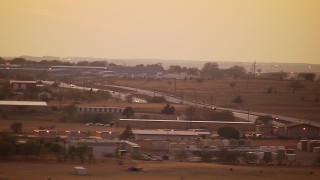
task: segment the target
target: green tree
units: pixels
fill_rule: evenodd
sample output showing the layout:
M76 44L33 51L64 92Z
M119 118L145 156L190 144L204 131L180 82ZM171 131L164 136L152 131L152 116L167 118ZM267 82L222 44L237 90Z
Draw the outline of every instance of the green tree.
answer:
M258 116L256 119L255 123L258 124L262 124L267 125L271 124L273 119L272 116L268 115L264 115L266 116Z
M195 151L193 154L196 156L200 157L202 162L211 162L213 157L213 156L212 152L208 151Z
M304 88L304 85L299 82L301 81L295 80L293 82L292 80L289 84L289 87L292 88L293 92L294 95L298 89L300 89Z
M233 100L232 102L238 104L242 104L244 100L243 99L241 96L236 96Z
M127 119L131 117L134 117L134 111L132 107L126 107L123 112L122 115L126 116Z
M20 133L22 130L22 126L23 126L21 122L15 122L10 125L10 129L15 133Z
M235 79L239 78L243 78L246 74L246 71L244 67L235 65L236 66L230 67L232 68L227 69L227 73Z
M16 141L17 141L15 136L13 136L10 134L6 132L0 132L0 156L5 159L6 158L14 155L15 153L15 147Z
M166 98L162 96L153 96L155 97L151 97L147 98L147 102L150 103L162 103L166 102Z
M168 70L170 73L180 73L182 70L181 66L177 65L171 65Z
M0 58L0 64L6 64L6 60L1 57Z
M225 138L238 139L239 139L240 135L239 131L236 128L232 127L220 127L218 130L219 137L220 136Z
M174 114L175 112L175 108L172 106L170 106L170 103L167 103L165 107L164 105L164 107L161 112L161 113L166 114Z
M235 118L234 114L230 111L225 111L227 110L222 111L210 110L211 111L207 111L204 113L204 117L206 120L213 121L234 121L235 119Z
M72 162L74 162L75 158L77 154L77 148L75 146L71 145L68 149L68 155L69 155Z
M175 154L175 158L180 161L184 161L188 158L188 154L186 152L182 151L183 152L177 152L179 153Z
M80 146L76 148L76 152L79 158L81 163L83 164L85 160L85 157L88 152L88 147L86 146Z
M14 155L15 153L15 144L14 144L10 142L0 142L0 155L3 159L7 159L6 158Z
M51 95L49 93L45 92L42 92L38 94L40 100L42 101L49 102L51 98Z
M201 70L201 76L204 78L218 78L220 75L220 71L218 67L218 64L215 62L208 62L206 63L205 63Z
M126 128L120 135L120 139L124 140L133 139L134 139L134 135L131 127L130 126L126 126Z
M262 160L265 164L266 162L266 164L271 162L272 160L272 156L271 152L264 152L264 154Z
M186 108L185 113L186 116L188 120L194 120L198 118L198 115L197 110L194 106L190 106Z
M41 145L36 142L32 141L28 141L27 143L23 144L22 143L19 149L19 152L27 158L32 155L39 155L40 153L41 147L40 147Z
M26 59L22 58L13 58L15 59L11 60L11 63L14 64L26 64L27 60L26 62Z

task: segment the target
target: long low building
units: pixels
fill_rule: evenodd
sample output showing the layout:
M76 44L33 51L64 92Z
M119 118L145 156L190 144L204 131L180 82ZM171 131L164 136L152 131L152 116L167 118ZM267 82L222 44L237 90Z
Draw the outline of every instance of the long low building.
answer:
M140 151L140 146L134 143L128 141L114 140L94 139L80 139L78 140L74 140L70 142L70 145L79 146L87 146L94 156L94 157L99 158L103 157L108 154L112 154L115 155L115 153L125 152L132 153L139 153Z
M190 130L191 131L167 130L169 129L164 130L160 129L158 130L133 130L134 135L136 140L147 140L163 141L167 140L174 141L187 141L194 140L199 137L199 138L205 135L208 137L210 136L210 132L206 132L204 135L205 132L198 132Z
M148 129L169 129L167 128L176 129L186 130L189 129L206 129L211 131L213 130L217 130L221 127L233 127L239 129L243 131L253 131L255 130L255 126L253 122L237 122L215 121L197 121L175 120L162 120L140 119L120 119L117 123L118 128L119 127L125 127L129 125L129 126L133 128Z
M46 102L38 101L0 101L0 109L7 112L7 111L12 112L41 112L46 111L48 110L48 106Z
M115 107L109 107L101 106L97 107L91 106L77 106L76 108L78 112L88 112L105 113L121 113L123 112L125 108Z

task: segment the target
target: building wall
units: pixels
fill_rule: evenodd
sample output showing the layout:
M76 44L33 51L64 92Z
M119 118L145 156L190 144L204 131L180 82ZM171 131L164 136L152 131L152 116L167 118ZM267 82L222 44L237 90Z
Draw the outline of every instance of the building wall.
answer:
M115 154L116 150L117 147L115 146L89 146L92 147L93 156L97 158L105 157L103 156L106 154Z
M57 136L57 132L49 130L48 131L44 130L39 130L41 131L35 131L35 135L40 137L51 138L56 138Z
M83 138L88 137L88 132L78 131L69 131L71 132L67 132L66 134L68 137L69 138Z
M315 138L319 137L319 128L317 127L312 126L305 124L301 124L303 125L299 125L291 127L287 127L287 136L291 138Z
M119 133L117 132L98 132L100 131L96 132L96 136L99 137L101 137L103 139L113 139L117 137L119 137Z
M12 83L13 90L24 90L28 88L36 87L36 82L34 83L19 83L13 82L15 83Z
M105 113L122 113L124 110L124 108L110 107L91 107L79 106L78 108L77 106L77 111L80 112L90 112Z
M253 124L231 124L220 122L222 123L200 123L180 122L162 122L142 121L132 121L134 120L127 121L120 120L117 124L118 127L125 127L128 125L132 127L132 128L149 129L159 129L157 128L164 129L185 129L183 130L192 129L202 129L213 130L217 130L221 127L233 127L239 129L243 131L254 131L255 129L255 125Z
M27 106L11 105L2 105L1 104L0 109L7 112L44 112L48 110L47 106Z

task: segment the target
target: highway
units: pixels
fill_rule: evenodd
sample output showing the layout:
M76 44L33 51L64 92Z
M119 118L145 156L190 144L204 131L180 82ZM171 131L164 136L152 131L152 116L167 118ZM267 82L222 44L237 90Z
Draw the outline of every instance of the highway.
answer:
M304 119L301 119L278 115L265 113L239 110L221 107L213 106L218 110L227 110L233 112L234 116L243 120L244 121L248 121L255 122L256 118L259 116L264 116L268 115L278 119L282 121L285 121L289 123L302 123L311 124L320 127L320 123L316 123L312 121ZM136 88L122 86L108 85L108 86L125 89L129 90L134 91L137 93L144 94L148 96L161 96L165 97L168 102L178 104L192 105L200 107L209 108L213 108L211 105L202 103L203 102L196 102L192 100L185 99L168 94L162 93L160 92L147 90ZM94 92L95 91L100 90L109 91L112 95L113 97L120 98L124 101L127 95L122 93L101 89L92 88ZM60 87L69 88L71 88L83 90L90 90L91 88L77 86L69 84L64 83L60 83ZM136 98L132 99L136 102L142 103L146 103L146 101L142 99ZM43 83L47 84L51 84L54 82L48 81L43 81ZM281 125L281 122L277 124Z
M285 121L289 123L302 123L311 124L320 127L320 123L316 123L312 121L304 119L292 118L293 117L282 116L274 114L263 113L259 112L254 112L250 111L250 112L246 111L233 109L214 106L217 110L227 110L233 112L234 116L238 118L245 120L243 121L248 121L255 122L256 118L259 116L264 116L268 115L274 117L272 118L277 118L282 121ZM201 106L207 108L212 108L212 106L207 104L203 104L202 102L195 102L192 100L183 99L179 97L175 97L171 95L155 91L152 91L135 88L120 86L109 85L109 86L126 89L134 91L145 94L149 96L161 96L165 97L168 102L179 104L193 105L201 107ZM277 124L282 125L279 122L275 124Z

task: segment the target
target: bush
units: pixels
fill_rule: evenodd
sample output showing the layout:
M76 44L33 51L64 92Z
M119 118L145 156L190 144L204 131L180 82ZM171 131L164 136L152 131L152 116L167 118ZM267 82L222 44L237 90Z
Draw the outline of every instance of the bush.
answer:
M244 101L241 96L236 96L233 100L232 102L238 104L244 103L242 102Z
M193 154L200 157L202 162L211 162L213 157L213 154L211 152L207 151L199 151L201 152L196 152Z
M147 102L150 103L165 103L166 102L166 98L162 96L153 96L155 97L151 97L147 98Z
M269 164L272 160L272 157L271 152L264 152L263 158L262 161L267 164L268 162Z
M169 103L167 103L167 104L163 109L161 112L161 113L166 114L174 114L175 113L175 109L172 105L171 107Z
M205 119L211 121L234 121L235 119L235 118L232 112L230 111L218 111L212 110L210 111L206 111L205 114Z
M22 126L23 126L21 122L15 122L10 125L10 129L15 133L18 133L22 131Z
M258 156L256 154L252 153L245 153L244 155L244 159L246 163L248 163L255 162L258 158Z
M182 151L183 152L180 152L176 154L175 155L175 159L179 160L180 161L185 161L188 157L188 156L186 152Z
M126 118L134 117L134 111L132 107L126 107L123 112L122 115L126 116Z
M235 152L230 152L226 149L222 149L218 152L217 157L220 162L232 164L238 163L238 161L239 153Z

